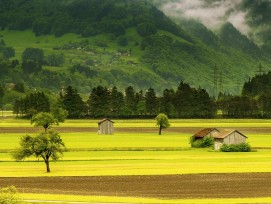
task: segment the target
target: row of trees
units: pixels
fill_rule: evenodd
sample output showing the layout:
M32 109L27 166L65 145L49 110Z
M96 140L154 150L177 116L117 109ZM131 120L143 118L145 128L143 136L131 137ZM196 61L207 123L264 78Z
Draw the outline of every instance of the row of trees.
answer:
M77 92L73 88L69 87L66 89L66 93L62 97L64 108L69 111L69 116L72 117L87 115L91 117L146 117L152 117L156 115L160 112L163 112L170 117L181 118L191 118L195 117L208 118L215 116L215 103L205 90L191 88L188 84L181 82L177 90L170 89L165 89L162 96L158 97L154 89L150 88L144 93L143 91L136 92L133 87L130 86L125 89L124 93L118 91L117 87L109 88L100 86L93 88L84 106ZM69 100L69 106L67 103Z
M124 93L119 91L116 86L110 89L100 86L94 88L85 102L76 89L69 86L63 90L57 100L57 103L51 104L49 98L42 92L31 93L26 96L15 101L14 106L14 111L18 116L27 117L31 117L39 112L48 112L57 110L60 108L66 110L69 118L79 118L88 117L99 118L103 117L124 118L148 118L153 117L162 111L171 118L212 118L216 116L218 110L221 110L223 117L230 118L271 118L271 94L265 93L256 97L246 96L233 96L220 94L219 98L215 101L205 90L191 88L188 84L181 82L177 90L169 89L165 89L162 96L157 96L155 90L150 88L144 93L141 91L137 92L130 86L125 89ZM0 88L0 99L4 92Z
M229 96L225 95L218 99L217 104L217 109L219 109L222 111L223 117L232 118L271 118L271 94L269 93L263 93L254 97L245 95L241 96Z
M57 104L53 104L54 108L61 108L68 111L68 117L71 118L94 117L94 118L103 117L127 118L138 117L142 118L147 117L152 117L162 112L172 118L209 118L214 117L216 110L214 101L204 89L197 89L191 88L188 84L181 82L177 90L169 89L165 89L162 96L157 96L157 95L154 89L150 88L144 92L142 90L137 92L130 86L125 89L124 93L119 91L116 86L111 89L106 87L98 86L92 89L87 101L83 101L77 90L68 85L60 94ZM28 94L27 96L16 101L14 105L14 112L19 115L29 117L39 112L46 112L50 111L50 105L48 97L42 92Z

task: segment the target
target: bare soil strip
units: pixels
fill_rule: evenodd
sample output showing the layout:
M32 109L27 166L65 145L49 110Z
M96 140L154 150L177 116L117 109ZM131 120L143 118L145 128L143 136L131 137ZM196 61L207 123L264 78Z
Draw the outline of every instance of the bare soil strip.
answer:
M83 177L48 177L4 178L0 178L0 187L12 185L16 186L20 192L29 193L67 194L80 195L126 196L141 197L163 198L170 199L199 198L238 198L261 197L271 197L271 173L235 173L233 174L199 174L177 175L137 176L105 176Z
M29 127L0 127L0 133L35 133L39 131L43 130L39 128ZM122 128L115 128L116 133L120 132L121 133L125 132L138 133L150 133L157 132L158 128L154 127L134 128L136 127L129 128L131 127L124 127ZM97 132L98 129L94 127L54 127L55 130L61 133L76 132ZM271 133L271 128L269 127L253 127L249 128L243 127L235 128L228 127L225 129L237 129L243 133L245 134L260 133ZM172 127L165 130L164 131L164 132L173 133L186 133L193 134L205 127ZM220 129L224 129L226 128L222 128Z

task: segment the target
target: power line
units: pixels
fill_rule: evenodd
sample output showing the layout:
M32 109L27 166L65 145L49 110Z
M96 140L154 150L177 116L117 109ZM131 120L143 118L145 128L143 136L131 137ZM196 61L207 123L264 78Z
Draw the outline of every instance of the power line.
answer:
M218 85L218 69L216 63L214 67L213 80L213 95L216 96L217 95Z
M223 75L222 71L220 71L219 80L219 89L220 93L223 93Z
M257 72L256 70L255 73L259 75L262 75L266 72L262 69L264 68L262 66L260 62Z

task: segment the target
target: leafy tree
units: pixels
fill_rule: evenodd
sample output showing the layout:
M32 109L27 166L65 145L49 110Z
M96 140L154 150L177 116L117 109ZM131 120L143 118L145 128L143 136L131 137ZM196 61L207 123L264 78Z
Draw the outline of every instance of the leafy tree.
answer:
M17 204L22 203L22 201L19 197L18 192L15 186L8 186L10 187L1 188L0 191L0 204Z
M170 122L169 124L168 117L163 113L161 113L157 115L156 120L156 126L160 127L159 128L159 135L161 135L162 129L164 129L170 127Z
M9 58L14 56L15 55L15 51L14 48L10 47L7 47L6 44L3 39L1 39L0 44L0 54L1 52L4 58L5 59L9 59Z
M29 61L23 61L22 64L22 68L24 72L29 73L34 73L38 72L42 70L42 66L41 64L37 62L32 60L27 60Z
M46 131L37 135L38 136L31 136L27 135L22 137L20 141L20 147L16 149L16 151L12 154L13 158L17 160L17 161L21 161L28 157L32 156L32 155L38 158L41 157L44 161L46 165L46 170L48 174L50 171L50 165L49 167L50 157L53 161L57 161L62 155L65 150L65 145L60 136L57 132L50 130L51 131Z
M64 122L65 120L68 116L68 111L60 107L56 108L53 108L52 113L55 118L58 122Z
M22 56L22 60L24 61L28 61L31 60L29 61L39 62L37 63L42 64L44 60L44 51L42 49L38 48L26 48L23 53Z
M39 51L41 49L35 48L28 48L24 51L23 56L22 68L24 72L29 73L38 72L42 70L43 56L43 50ZM36 52L37 50L37 53L34 52Z
M31 122L32 125L33 123L35 127L43 127L45 132L49 129L50 129L53 124L59 125L58 124L58 120L50 113L45 112L41 112L32 117Z
M62 54L51 54L47 56L45 60L46 60L46 64L50 66L54 66L59 67L62 65L63 65L64 61L64 55Z
M15 52L14 48L10 47L8 47L0 46L0 53L2 53L5 59L8 59L14 56L15 56Z

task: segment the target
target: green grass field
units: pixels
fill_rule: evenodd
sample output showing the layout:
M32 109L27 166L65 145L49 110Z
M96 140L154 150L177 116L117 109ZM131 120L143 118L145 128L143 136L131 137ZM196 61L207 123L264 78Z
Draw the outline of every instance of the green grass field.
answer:
M127 132L119 133L117 132L113 135L99 135L95 132L74 132L60 133L65 143L68 150L60 161L55 162L51 162L51 174L45 173L45 166L41 159L39 161L35 158L29 158L22 162L16 162L11 158L11 153L19 144L20 137L27 133L2 133L0 136L0 173L1 177L56 176L74 176L137 175L189 174L208 173L226 173L249 172L271 172L271 148L271 138L269 133L254 133L248 134L248 141L252 147L258 147L257 151L246 153L225 153L213 151L212 149L191 149L189 145L188 139L193 133L180 133L165 131L163 135L159 136L155 128L153 132ZM171 120L171 127L215 127L247 127L251 128L256 127L271 127L271 120ZM84 201L92 202L96 201L101 202L111 202L116 199L116 202L143 203L167 203L167 200L138 198L134 198L75 196L64 196L46 195L46 200ZM155 120L115 120L116 127L120 128L125 127L137 128L148 127L155 127ZM97 127L98 120L67 120L64 124L60 124L60 127ZM12 128L27 127L33 127L28 120L12 119L2 119L0 122L0 127L8 127ZM266 198L250 200L251 199L212 199L212 203L241 203L262 201L271 202L270 198ZM209 203L209 199L203 199L197 200L193 199L191 200L170 200L170 203ZM23 194L24 199L41 199L42 195L32 194Z
M246 198L224 199L170 199L172 200L164 199L142 198L128 197L124 197L102 196L94 196L62 195L53 195L43 194L39 194L40 201L41 200L45 200L54 201L54 203L62 204L72 202L79 202L78 204L80 204L80 202L87 202L87 203L91 202L96 203L122 203L137 204L141 203L150 204L193 204L197 203L202 204L211 204L209 203L216 204L238 204L251 203L255 204L259 203L269 203L271 202L271 198ZM28 200L33 200L37 199L37 195L35 194L22 194L21 197Z

